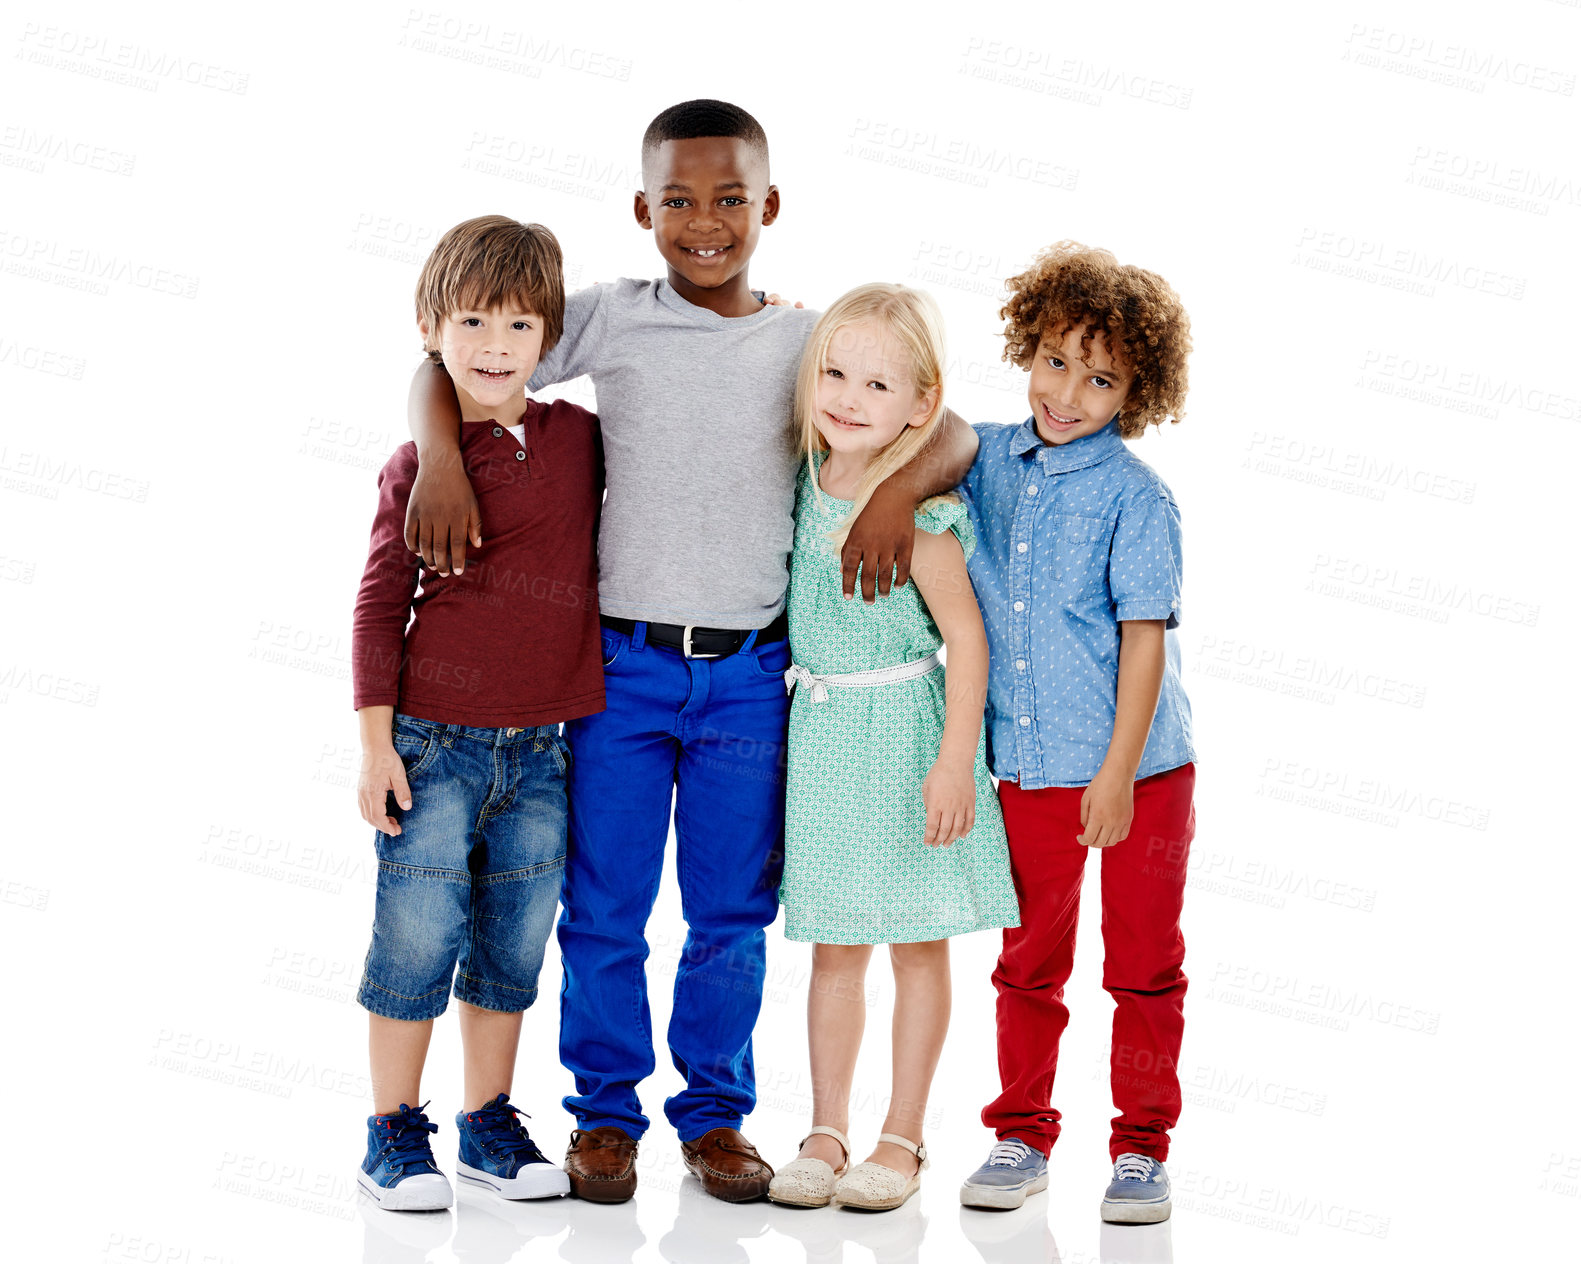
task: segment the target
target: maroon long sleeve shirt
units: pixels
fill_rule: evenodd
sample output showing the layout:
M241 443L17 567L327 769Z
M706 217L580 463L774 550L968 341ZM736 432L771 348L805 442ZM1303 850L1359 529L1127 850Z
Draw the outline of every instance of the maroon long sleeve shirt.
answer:
M439 575L404 546L404 522L418 463L415 443L398 448L380 472L378 508L354 615L352 657L355 708L390 704L403 713L431 721L481 727L522 727L561 722L604 709L597 589L596 531L604 484L597 417L570 403L528 401L523 444L495 421L463 424L460 453L480 507L484 546L470 551L463 574Z

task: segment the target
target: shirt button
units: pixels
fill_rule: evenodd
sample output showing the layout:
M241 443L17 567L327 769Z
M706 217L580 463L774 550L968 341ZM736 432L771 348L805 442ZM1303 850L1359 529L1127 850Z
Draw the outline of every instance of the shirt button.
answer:
M1025 553L1029 547L1024 541L1017 544L1017 551L1020 553Z
M526 459L526 455L524 451L519 449L515 454L515 460L522 461Z
M1029 727L1031 722L1029 716L1021 716L1019 722L1022 727Z
M1013 609L1017 612L1023 611L1025 607L1023 602L1018 601L1014 603Z
M503 434L503 430L501 427L495 426L492 432L495 437L501 437Z
M1027 493L1030 496L1036 496L1038 493L1038 487L1034 484L1028 484Z
M1015 666L1018 671L1024 671L1026 667L1026 664L1025 660L1016 660Z

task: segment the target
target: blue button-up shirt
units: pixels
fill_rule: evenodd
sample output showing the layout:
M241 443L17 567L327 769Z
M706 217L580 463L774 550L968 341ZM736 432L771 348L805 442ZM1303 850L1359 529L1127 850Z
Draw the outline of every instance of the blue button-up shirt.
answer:
M984 618L990 651L987 721L990 766L998 778L1017 781L1025 789L1086 786L1099 771L1114 732L1121 620L1165 620L1169 630L1179 622L1182 564L1179 512L1169 488L1147 464L1128 450L1115 424L1062 445L1046 445L1030 419L1020 425L977 424L980 450L963 487L978 542L968 568ZM1182 685L1177 635L1165 631L1166 665L1160 697L1137 776L1144 778L1194 761L1189 704Z

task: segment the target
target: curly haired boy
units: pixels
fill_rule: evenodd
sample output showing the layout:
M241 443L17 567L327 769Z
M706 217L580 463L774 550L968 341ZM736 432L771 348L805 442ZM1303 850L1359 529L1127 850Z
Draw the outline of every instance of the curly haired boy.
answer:
M1105 1221L1150 1222L1168 1218L1171 1198L1163 1163L1182 1100L1176 1068L1183 1028L1184 948L1179 925L1191 838L1195 755L1176 642L1182 563L1179 511L1168 487L1124 442L1183 414L1190 346L1189 318L1165 280L1102 251L1064 240L1007 283L1005 358L1029 371L1030 418L1019 425L978 425L980 449L965 486L980 544L968 568L985 617L991 656L988 709L989 761L998 781L1023 925L1006 930L996 971L998 1047L1002 1092L982 1113L998 1139L987 1160L961 1187L963 1205L1012 1208L1047 1185L1047 1156L1061 1128L1051 1097L1059 1040L1069 1018L1062 994L1071 971L1082 875L1089 848L1102 850L1103 983L1116 1004L1111 1055L1113 1176L1100 1209Z

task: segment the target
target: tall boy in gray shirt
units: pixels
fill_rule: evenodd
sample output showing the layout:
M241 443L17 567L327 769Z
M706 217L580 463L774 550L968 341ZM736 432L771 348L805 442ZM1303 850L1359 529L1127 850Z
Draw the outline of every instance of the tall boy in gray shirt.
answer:
M705 99L670 107L651 123L643 140L643 180L634 209L668 264L665 280L600 283L568 299L563 336L529 383L533 390L586 373L593 377L603 435L608 492L600 528L600 597L607 710L565 726L571 750L571 826L559 937L563 964L561 1056L578 1089L565 1103L580 1122L566 1157L574 1195L597 1201L622 1202L634 1193L636 1144L648 1126L635 1088L655 1067L644 973L646 922L657 895L674 795L678 875L688 936L677 970L668 1046L687 1087L664 1103L689 1167L709 1194L737 1202L763 1196L772 1171L737 1129L756 1101L751 1035L761 1004L765 928L777 916L789 654L783 614L798 458L790 427L797 366L816 313L765 304L746 276L759 234L780 212L762 127L739 107ZM408 515L408 544L433 565L462 568L465 543L483 529L458 460L453 386L424 367L414 382L412 420L421 464ZM938 447L879 489L845 545L846 593L859 573L866 600L907 578L915 502L963 478L976 446L970 430L953 417Z

